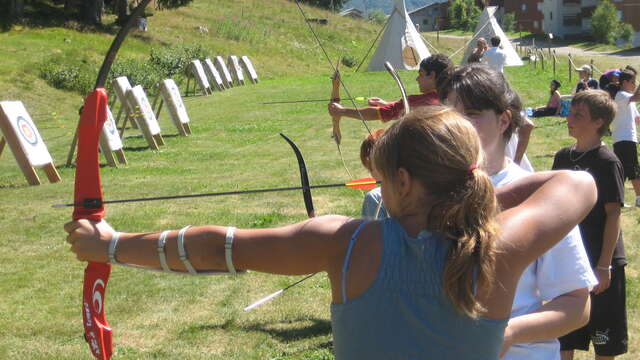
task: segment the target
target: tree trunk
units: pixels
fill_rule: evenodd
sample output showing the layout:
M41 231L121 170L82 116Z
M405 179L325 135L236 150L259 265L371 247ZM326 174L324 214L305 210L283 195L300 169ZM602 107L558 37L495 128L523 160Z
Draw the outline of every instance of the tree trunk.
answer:
M115 0L114 2L114 6L115 12L117 15L117 23L121 25L125 24L128 19L130 15L129 1L127 0Z
M22 18L24 14L24 0L9 0L9 14L10 18L15 20L16 19Z
M83 22L97 25L102 23L101 19L103 11L104 5L104 0L84 0L82 5L81 17Z

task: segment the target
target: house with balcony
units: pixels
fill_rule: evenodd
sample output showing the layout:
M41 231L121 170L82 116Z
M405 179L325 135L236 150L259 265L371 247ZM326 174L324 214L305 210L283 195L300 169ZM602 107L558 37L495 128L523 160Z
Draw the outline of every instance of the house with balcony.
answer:
M413 10L407 13L412 21L421 32L440 30L445 29L448 24L448 15L449 1L444 0L441 2L436 2Z

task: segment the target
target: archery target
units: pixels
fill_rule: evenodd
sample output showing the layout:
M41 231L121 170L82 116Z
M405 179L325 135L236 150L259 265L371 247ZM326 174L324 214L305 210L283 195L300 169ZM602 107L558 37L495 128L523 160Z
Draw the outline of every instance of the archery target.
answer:
M190 120L187 113L178 88L173 79L166 79L160 83L160 89L164 100L168 107L173 121L175 125L179 127L180 124L188 123Z
M233 79L226 64L221 56L215 56L215 63L218 70L222 75L225 82L228 83L228 86L231 87L233 86Z
M220 74L212 62L209 58L204 59L205 69L209 77L213 82L214 80L216 85L217 83L217 88L220 90L224 89L224 85L221 77Z
M111 111L109 107L107 107L107 118L102 129L102 133L101 135L108 145L110 150L114 151L122 149L123 145L121 140L116 126L115 125L115 121Z
M12 129L15 134L21 149L26 156L31 166L36 167L42 166L53 162L49 152L42 138L21 101L1 101L0 105L10 125L10 129Z
M408 45L406 46L405 46L402 52L403 60L403 61L405 65L411 67L417 67L420 61L420 57L417 51L413 46Z
M129 89L131 89L131 85L126 76L120 76L122 77L115 78L112 83L113 88L121 104L126 104L126 94Z
M228 58L228 63L229 67L233 70L232 74L239 85L244 85L244 76L243 71L239 63L237 56L231 55Z
M204 92L205 90L210 88L210 85L207 78L201 63L200 61L196 59L191 62L192 67L192 71L197 81L203 90Z
M160 133L160 128L152 108L144 91L141 85L137 85L129 90L127 96L130 104L136 116L138 124L144 123L143 127L147 129L151 135L156 135Z
M251 78L253 83L257 83L258 81L258 76L252 63L250 59L246 56L242 56L240 60L241 60L241 64L245 69Z

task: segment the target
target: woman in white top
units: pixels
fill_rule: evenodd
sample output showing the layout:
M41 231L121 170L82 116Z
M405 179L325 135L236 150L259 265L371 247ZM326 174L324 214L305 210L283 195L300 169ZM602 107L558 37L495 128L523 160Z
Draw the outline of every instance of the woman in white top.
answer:
M532 359L560 360L560 347L556 338L586 324L589 314L589 290L598 283L589 264L578 228L576 226L563 240L529 265L518 282L510 319L507 327L502 351L503 359L516 360ZM486 67L476 66L463 66L455 69L449 78L438 90L440 98L467 116L478 132L486 158L484 167L495 187L506 185L529 174L505 156L505 145L521 122L521 103L519 97L509 86L502 75Z

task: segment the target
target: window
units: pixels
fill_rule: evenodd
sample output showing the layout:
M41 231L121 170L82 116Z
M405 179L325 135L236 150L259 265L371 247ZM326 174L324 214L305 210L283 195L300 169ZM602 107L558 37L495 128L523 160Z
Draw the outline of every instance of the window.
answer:
M534 21L533 26L534 24L534 28L538 29L539 28L539 24L538 21Z
M527 4L522 4L522 10L523 12L527 10Z
M550 14L550 20L553 20L553 12L550 12L549 16Z

